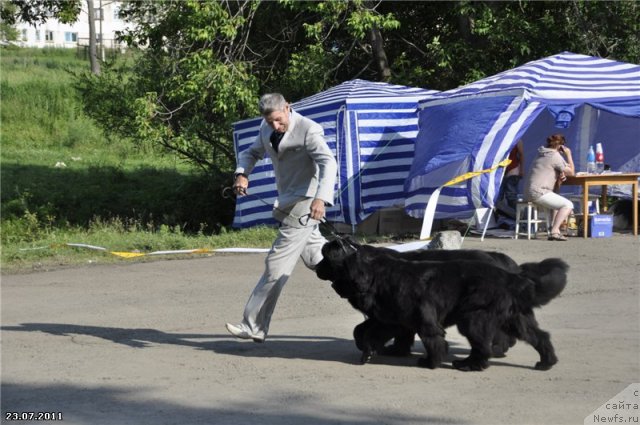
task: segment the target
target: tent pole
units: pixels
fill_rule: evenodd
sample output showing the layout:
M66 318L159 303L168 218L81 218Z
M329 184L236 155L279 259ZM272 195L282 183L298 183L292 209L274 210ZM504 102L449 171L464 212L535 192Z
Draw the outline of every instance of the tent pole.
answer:
M489 222L490 222L491 216L493 212L493 208L490 208L486 219L484 228L482 234L481 238L481 242L485 240L484 239L486 232L487 231Z

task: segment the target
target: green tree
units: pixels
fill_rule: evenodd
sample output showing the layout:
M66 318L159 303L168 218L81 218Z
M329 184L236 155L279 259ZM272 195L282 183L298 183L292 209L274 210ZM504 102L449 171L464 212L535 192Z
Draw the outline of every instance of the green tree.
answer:
M121 37L130 45L143 47L134 63L126 66L120 64L108 66L101 76L83 76L78 85L84 96L87 111L107 128L118 131L136 140L144 140L178 153L192 162L221 176L233 168L235 160L232 138L232 123L257 114L257 98L261 91L280 91L293 100L309 95L337 82L344 75L352 73L353 63L363 62L384 79L391 69L380 58L384 56L381 42L377 50L364 46L375 32L381 40L380 29L397 27L398 23L389 16L380 16L363 1L341 1L317 3L238 1L129 1L121 10L121 16L137 25ZM350 47L345 51L341 48L348 43ZM353 53L359 45L359 56ZM377 68L372 57L378 58Z
M205 169L219 175L228 172L235 160L232 141L231 127L234 120L257 114L256 97L258 85L249 62L245 60L247 28L254 16L259 3L239 1L147 1L126 3L121 10L121 17L136 23L136 27L121 37L132 46L143 46L136 56L133 64L110 64L100 76L84 75L78 85L84 97L88 112L108 129L117 131L134 139L143 140L175 152Z
M18 31L14 26L16 21L10 20L8 21L4 19L4 16L15 16L17 12L17 7L8 0L0 0L0 40L5 41L16 41L18 38Z
M384 2L379 6L380 13L393 12L401 24L399 29L386 32L386 43L394 81L442 90L450 89L540 58L567 51L634 63L640 62L640 3L632 1L607 2L575 1L560 2L542 1L482 2L471 1L451 2Z
M285 78L294 97L303 97L339 83L348 79L361 78L377 81L387 81L392 77L392 71L385 48L384 31L400 28L400 23L391 12L381 13L377 10L381 3L361 0L316 2L300 2L289 0L281 2L293 11L300 13L306 18L302 27L303 33L303 42L293 46L285 72Z
M539 58L565 51L601 56L635 63L640 59L638 37L640 4L632 1L606 2L574 1L559 2L533 1L489 2L482 1L436 2L343 0L327 1L279 1L203 0L199 1L145 0L125 3L121 13L136 26L121 37L131 45L142 47L133 62L108 65L101 76L85 76L79 82L89 113L108 129L174 151L203 168L221 176L231 171L235 161L232 139L232 122L257 115L256 102L260 92L278 91L295 101L347 80L358 78L445 90L459 86Z
M46 22L50 17L55 17L63 23L72 23L76 21L81 9L81 0L12 0L9 2L2 1L3 6L0 15L3 21L14 25L17 19L30 24ZM4 7L5 3L13 5L11 7Z

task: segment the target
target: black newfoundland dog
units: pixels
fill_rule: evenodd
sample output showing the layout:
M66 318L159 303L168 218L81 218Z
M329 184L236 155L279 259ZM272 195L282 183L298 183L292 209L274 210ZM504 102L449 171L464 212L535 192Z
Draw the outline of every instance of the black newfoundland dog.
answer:
M365 363L371 360L373 354L377 353L392 356L406 356L410 354L414 340L415 332L400 325L383 323L374 318L369 317L362 323L356 326L354 330L354 337L357 348L363 352L361 362ZM401 252L386 248L375 248L380 252L398 258L415 261L425 260L434 261L470 260L487 262L510 272L519 273L520 269L517 263L507 255L496 252L463 249L459 250L432 250L426 249ZM497 332L494 337L492 347L493 357L504 357L507 350L515 344L516 339L502 332ZM346 243L354 249L358 249L361 246L349 238ZM393 343L387 347L386 343L393 339Z
M363 351L363 359L367 359L383 340L393 338L405 346L416 332L424 344L426 355L419 360L419 365L431 368L439 368L446 353L445 328L455 324L471 345L471 354L465 359L452 362L454 367L461 370L482 370L488 367L488 359L494 354L496 341L521 339L531 344L541 355L535 369L548 370L558 361L548 333L539 329L532 308L546 304L563 290L566 284L568 265L560 259L548 259L538 263L525 263L518 267L509 257L494 253L487 253L491 258L480 258L483 251L456 250L452 251L430 251L435 256L427 260L422 257L428 251L417 251L400 255L387 249L357 244L341 238L325 244L323 248L323 259L315 270L320 279L331 281L335 291L355 308L367 315L372 322L365 321L354 333ZM410 259L411 255L416 255L419 259Z

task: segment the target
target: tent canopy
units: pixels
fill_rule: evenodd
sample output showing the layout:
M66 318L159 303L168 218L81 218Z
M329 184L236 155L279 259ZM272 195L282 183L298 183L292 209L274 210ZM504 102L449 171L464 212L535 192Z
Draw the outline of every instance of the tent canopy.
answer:
M491 169L506 157L519 138L525 144L525 168L527 169L538 147L544 144L549 135L560 132L564 134L572 151L577 170L586 170L586 156L589 146L601 141L605 151L605 161L615 171L640 171L640 66L565 52L518 67L453 90L442 92L420 102L419 123L420 127L413 164L405 184L406 210L413 217L422 217L427 203L433 191L452 178L470 172ZM494 207L504 169L499 169L442 189L436 212L436 218L469 217L479 208Z
M331 221L356 224L378 209L389 206L404 206L404 184L412 163L415 139L418 132L418 102L432 96L436 91L362 80L351 80L292 104L293 109L323 126L325 137L338 162L338 174L335 205L327 210L327 216ZM267 157L257 164L250 177L249 193L259 196L264 202L249 196L237 198L233 227L248 227L259 224L275 224L272 215L272 205L276 198L275 180L271 160ZM234 144L236 156L249 147L254 140L263 122L261 117L234 123Z

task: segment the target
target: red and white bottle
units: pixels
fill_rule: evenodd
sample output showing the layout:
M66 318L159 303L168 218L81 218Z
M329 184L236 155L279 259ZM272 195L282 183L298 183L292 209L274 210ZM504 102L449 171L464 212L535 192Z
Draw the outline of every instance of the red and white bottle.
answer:
M603 148L601 143L597 143L596 146L595 163L596 161L596 173L600 174L603 173L604 169L604 157Z

